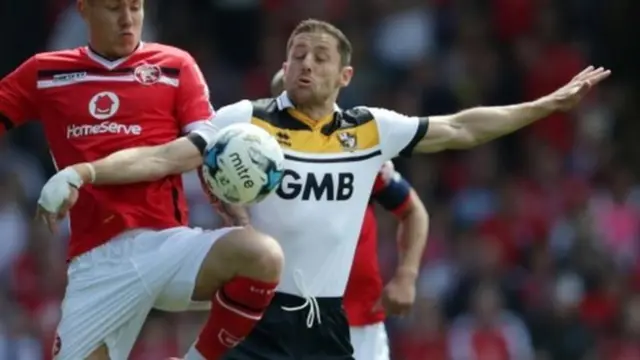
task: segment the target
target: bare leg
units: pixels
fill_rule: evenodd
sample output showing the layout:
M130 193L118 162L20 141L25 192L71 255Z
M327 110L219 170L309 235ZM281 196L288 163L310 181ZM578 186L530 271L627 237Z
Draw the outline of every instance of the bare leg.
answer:
M284 262L284 256L281 248L275 240L248 227L233 231L216 241L209 251L199 271L192 299L196 301L212 300L212 310L195 345L188 353L186 359L197 359L216 360L242 340L251 331L270 303L279 280Z

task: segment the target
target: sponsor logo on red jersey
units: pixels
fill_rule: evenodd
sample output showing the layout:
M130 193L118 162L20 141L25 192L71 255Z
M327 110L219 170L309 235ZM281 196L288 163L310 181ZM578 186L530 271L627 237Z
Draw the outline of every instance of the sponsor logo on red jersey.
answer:
M104 121L97 124L70 124L67 128L67 139L87 137L97 135L114 134L130 135L137 136L142 134L142 126L135 124L123 124L112 121ZM106 120L116 115L120 107L120 99L114 92L104 91L96 94L90 99L88 109L91 116L98 120Z
M114 116L117 112L120 106L120 101L118 97L115 93L106 91L95 94L92 98L89 103L89 113L95 118L99 120L104 120Z
M144 64L146 65L141 65L135 68L134 73L134 77L137 82L143 85L152 85L158 82L162 74L160 67L156 65Z

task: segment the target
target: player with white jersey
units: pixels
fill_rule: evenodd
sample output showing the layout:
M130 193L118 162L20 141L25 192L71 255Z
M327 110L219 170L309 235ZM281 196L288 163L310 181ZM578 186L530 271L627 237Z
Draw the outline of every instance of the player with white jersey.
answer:
M590 88L608 76L609 70L588 68L558 90L533 102L507 106L472 108L452 115L425 117L403 115L387 109L364 107L341 109L335 103L340 89L348 85L353 74L350 43L341 31L324 21L304 20L294 30L287 45L287 61L283 64L286 91L277 97L255 101L243 100L219 110L214 123L218 128L237 123L252 123L263 128L279 140L285 154L285 175L276 193L248 209L252 227L276 238L284 251L286 262L273 301L256 327L240 344L231 350L225 359L353 359L348 327L341 300L348 278L363 218L378 171L385 162L399 154L407 156L414 152L434 152L450 149L470 148L521 128L556 111L568 110L577 104ZM78 177L95 187L100 185L130 183L177 174L194 169L202 163L202 154L215 139L216 131L194 130L188 136L163 145L124 150L97 161L77 164L55 175L45 186L41 197L54 217L64 214L70 181Z
M415 300L415 288L424 249L426 245L428 226L428 215L424 205L409 183L396 171L392 162L388 161L382 167L376 177L362 225L350 274L343 298L343 304L350 327L351 342L356 360L390 360L389 342L384 322L386 315L404 315L409 312ZM395 216L399 222L398 229L398 261L396 269L390 281L384 286L380 272L378 256L378 228L374 207L376 203ZM272 96L276 96L284 91L284 73L281 69L274 76L271 83Z
M122 186L95 187L88 184L79 190L79 198L70 214L71 235L68 252L68 282L62 307L62 316L53 353L58 360L99 359L126 359L151 308L173 311L213 308L196 347L209 359L216 359L249 332L269 302L280 275L283 257L280 247L273 239L250 229L232 228L210 231L186 227L188 217L181 176L151 178L148 182ZM77 0L77 7L88 25L90 44L80 48L36 54L0 81L0 134L33 119L41 120L55 162L61 167L99 159L121 149L167 143L195 129L210 127L214 115L206 85L193 58L185 51L167 45L139 42L144 13L143 0ZM83 181L72 174L68 182L79 188ZM53 228L56 219L49 219Z

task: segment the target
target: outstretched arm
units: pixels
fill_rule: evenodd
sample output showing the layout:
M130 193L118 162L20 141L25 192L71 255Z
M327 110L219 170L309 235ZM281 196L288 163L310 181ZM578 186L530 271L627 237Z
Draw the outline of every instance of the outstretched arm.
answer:
M557 111L567 111L573 108L586 94L591 88L609 76L611 72L601 67L596 69L590 66L574 77L568 84L548 95L531 102L507 106L485 107L478 107L462 111L453 115L429 117L428 130L414 148L417 152L436 152L448 149L465 149L484 143L522 128Z
M159 146L140 147L121 150L102 159L89 163L74 164L71 168L79 174L82 184L109 185L125 184L157 180L170 175L179 174L193 170L202 164L202 151L206 145L206 139L198 133L194 132L187 136Z
M43 188L38 202L41 215L54 231L55 220L64 217L77 198L77 190L85 184L104 185L114 185L153 181L171 175L178 174L192 170L202 164L202 154L209 144L213 143L218 129L237 122L247 122L251 120L252 104L246 100L221 108L211 124L203 123L188 135L163 145L125 149L114 153L102 159L89 163L82 163L70 166L59 172L49 179Z
M78 198L78 191L84 184L107 185L125 184L157 180L172 174L177 174L194 169L202 163L201 151L206 147L207 142L204 137L194 132L188 136L160 146L134 148L123 150L91 163L81 163L65 168L49 179L42 189L38 203L38 211L35 217L42 219L54 234L57 230L57 221L63 218Z

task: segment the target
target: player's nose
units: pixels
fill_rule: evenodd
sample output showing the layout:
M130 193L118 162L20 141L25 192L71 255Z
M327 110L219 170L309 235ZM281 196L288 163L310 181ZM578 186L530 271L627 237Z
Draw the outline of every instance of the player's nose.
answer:
M306 55L302 62L302 70L306 73L310 72L312 67L313 61L313 55L310 53Z
M131 10L125 8L121 13L121 15L119 18L119 24L122 29L127 30L133 25L133 14Z

